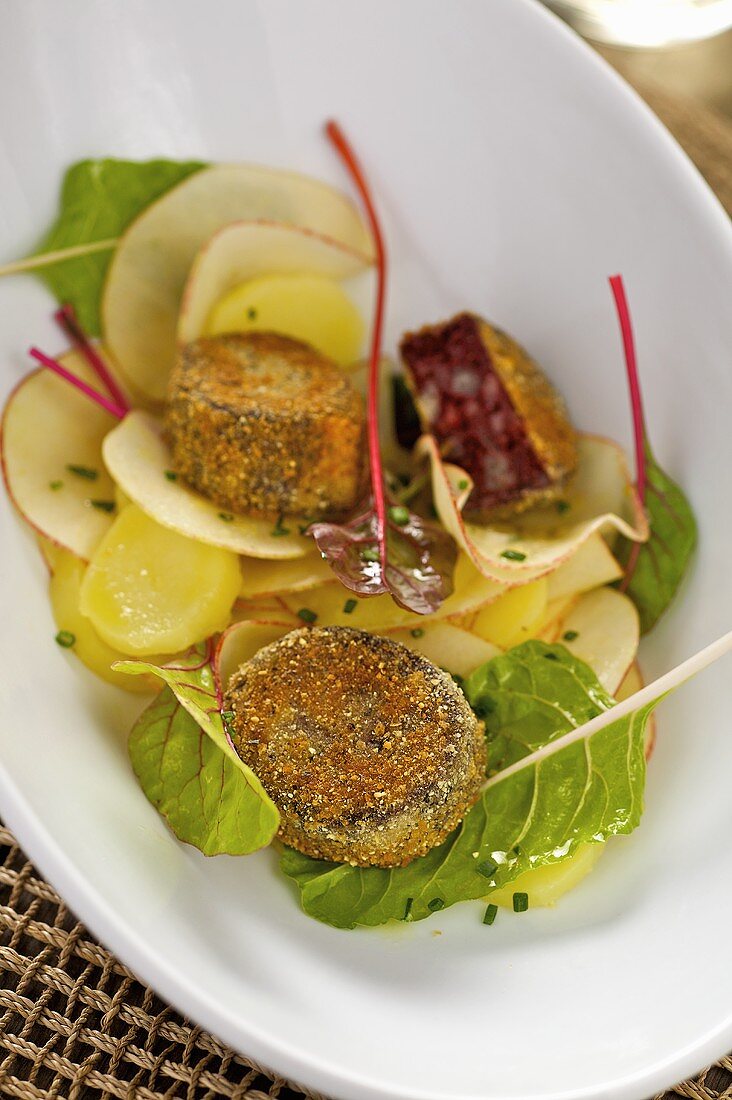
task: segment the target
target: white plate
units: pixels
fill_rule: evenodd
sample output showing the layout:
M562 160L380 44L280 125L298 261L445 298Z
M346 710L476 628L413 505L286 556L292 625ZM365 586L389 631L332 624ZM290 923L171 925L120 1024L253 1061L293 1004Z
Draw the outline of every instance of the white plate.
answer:
M628 441L628 412L618 334L606 276L623 271L633 307L654 444L662 461L688 485L702 524L701 552L683 597L644 648L647 671L658 673L731 626L729 497L732 319L732 230L713 197L667 135L627 89L548 14L527 0L266 0L155 0L5 0L0 54L0 259L27 252L53 215L62 168L79 157L104 154L247 159L301 168L342 183L342 171L321 137L320 124L330 113L342 120L367 166L387 222L392 263L388 343L406 327L470 305L506 326L533 350L568 394L578 423ZM479 905L461 905L417 926L346 934L302 917L269 852L244 860L205 858L176 843L137 788L126 759L124 736L137 704L91 680L56 647L40 563L3 501L2 650L0 810L34 860L96 934L160 994L237 1048L303 1083L343 1098L643 1097L679 1079L732 1047L732 843L732 738L729 734L729 663L703 675L663 708L642 829L613 846L589 880L554 911L534 911L483 927ZM0 284L3 389L20 376L28 343L60 347L47 317L52 302L34 281L17 279Z

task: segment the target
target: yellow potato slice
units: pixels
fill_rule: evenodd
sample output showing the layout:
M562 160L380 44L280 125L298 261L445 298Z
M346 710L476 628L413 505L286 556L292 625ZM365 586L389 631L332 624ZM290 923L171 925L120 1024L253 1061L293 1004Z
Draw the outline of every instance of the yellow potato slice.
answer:
M576 852L556 863L527 871L512 883L489 894L488 901L506 908L513 909L513 893L520 892L528 894L530 908L553 906L564 895L579 884L594 868L606 847L606 843L591 843L578 847Z
M178 342L184 344L200 336L225 332L272 331L306 341L345 366L355 361L363 348L364 325L359 307L370 307L373 279L364 273L370 262L369 256L353 251L338 242L291 225L259 221L228 224L206 242L193 263L183 294L177 329Z
M277 559L299 558L312 551L312 540L299 535L299 522L294 519L286 524L290 534L273 534L275 522L223 512L220 507L185 485L181 480L171 476L172 461L170 451L164 440L161 421L149 414L138 410L129 413L105 438L103 446L104 462L121 491L159 524L189 538L254 558Z
M290 593L309 589L324 583L338 584L337 579L327 562L323 560L318 552L314 551L301 558L282 561L271 561L247 557L243 557L241 561L242 579L240 589L240 598L248 600L266 596Z
M226 690L230 678L240 665L252 658L259 650L294 630L305 625L301 622L279 621L274 618L270 620L245 621L233 624L221 635L214 654L214 670L222 690Z
M220 165L199 171L166 193L133 221L118 245L109 268L103 292L101 311L104 342L134 391L141 398L157 404L164 399L168 377L176 352L176 329L184 285L199 248L219 230L233 222L262 220L287 223L331 238L346 248L369 258L373 253L370 237L357 210L347 198L324 183L295 174L252 165Z
M30 373L12 393L5 407L1 429L2 469L9 496L20 514L39 535L87 560L112 522L112 515L92 505L90 501L111 501L114 496L113 484L103 465L101 450L103 438L117 422L113 417L49 370L41 369ZM59 358L63 366L95 387L100 387L96 377L78 352L71 352ZM69 470L70 465L88 473L87 477Z
M90 620L81 613L79 604L82 583L87 567L83 561L69 552L58 549L54 557L54 571L50 583L50 596L54 619L59 631L67 632L74 640L69 649L88 669L104 680L133 693L156 692L160 685L150 676L132 677L113 671L111 666L114 662L125 659L125 655L107 644L96 631ZM162 655L155 658L156 663L162 663L170 659Z
M542 620L547 604L547 580L541 578L510 590L479 612L472 626L473 631L482 638L503 649L516 645L532 636Z
M648 535L647 520L631 481L624 453L615 443L598 437L582 435L578 439L579 465L564 494L567 511L559 513L553 505L538 507L499 523L482 525L466 522L461 513L472 487L471 478L460 468L443 462L433 436L423 436L418 448L430 458L435 506L444 526L484 575L509 584L525 583L552 572L571 557L592 534L615 528L631 540L644 541Z
M42 535L37 535L36 538L39 549L50 574L54 573L58 561L61 555L67 552L57 544L48 539Z
M499 654L501 650L473 633L447 622L427 622L424 627L410 628L400 628L382 632L388 637L421 654L434 665L444 669L454 675L464 677L470 674L475 668Z
M187 538L153 521L138 507L130 505L120 514L96 550L81 586L80 609L107 643L126 654L141 655L182 650L220 630L226 625L240 585L239 561L235 553Z

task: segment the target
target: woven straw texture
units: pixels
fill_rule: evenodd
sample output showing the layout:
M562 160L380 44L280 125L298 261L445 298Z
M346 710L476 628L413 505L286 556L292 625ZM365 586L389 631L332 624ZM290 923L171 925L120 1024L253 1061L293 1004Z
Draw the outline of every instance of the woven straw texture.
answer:
M90 936L49 885L39 877L9 832L0 825L0 1095L36 1100L47 1098L127 1098L131 1100L215 1100L222 1097L231 1100L293 1100L312 1095L241 1057L166 1006ZM732 213L732 127L724 118L679 104L662 91L646 85L639 88L702 170L728 210ZM732 1100L732 1055L666 1095L698 1100Z

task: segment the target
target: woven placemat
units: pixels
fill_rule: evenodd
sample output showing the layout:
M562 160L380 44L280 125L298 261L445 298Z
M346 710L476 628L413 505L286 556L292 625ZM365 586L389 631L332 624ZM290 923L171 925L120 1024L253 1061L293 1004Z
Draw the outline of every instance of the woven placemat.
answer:
M312 1095L240 1056L165 1005L92 938L30 864L8 830L0 826L0 1094L28 1100L125 1097L131 1100L215 1100L220 1097L232 1100L290 1100ZM732 125L723 117L677 101L659 88L646 84L638 87L692 157L732 214ZM665 1095L700 1100L732 1100L732 1057L728 1057Z

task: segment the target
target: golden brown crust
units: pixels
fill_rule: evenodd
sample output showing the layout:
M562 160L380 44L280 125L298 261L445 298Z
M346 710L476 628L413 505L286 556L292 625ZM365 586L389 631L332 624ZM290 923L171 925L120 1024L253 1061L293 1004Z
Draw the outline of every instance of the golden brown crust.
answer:
M339 516L354 507L362 491L364 467L364 413L362 399L342 370L304 343L268 332L200 338L183 348L170 379L165 418L166 432L172 449L174 470L190 485L226 509L243 514L267 515Z
M342 626L296 630L263 650L239 669L228 686L224 706L233 712L232 727L236 751L254 771L281 811L281 840L313 857L363 866L402 866L436 846L455 828L477 797L485 768L484 730L451 677L417 654L396 642Z
M511 336L477 317L481 339L487 351L494 369L524 425L525 432L534 451L554 485L541 493L541 499L546 499L560 489L563 482L577 466L577 445L575 431L570 421L564 401L532 358Z

